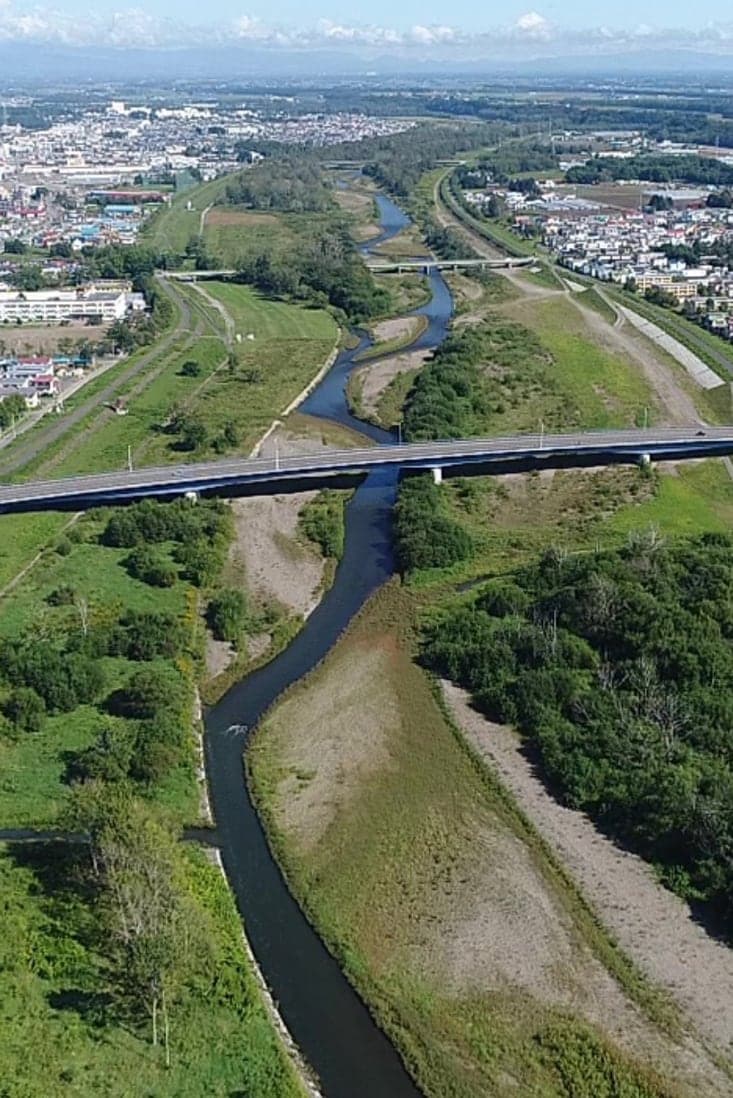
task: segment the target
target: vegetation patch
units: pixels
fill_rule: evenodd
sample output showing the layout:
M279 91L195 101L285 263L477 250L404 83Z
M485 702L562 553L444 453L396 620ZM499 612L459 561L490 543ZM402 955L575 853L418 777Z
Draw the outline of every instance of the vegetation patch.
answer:
M494 720L518 725L538 748L548 776L571 805L582 809L661 868L664 878L686 898L711 902L730 920L733 903L733 883L727 851L733 837L733 759L726 734L733 718L729 685L733 680L733 540L719 533L665 545L653 530L632 535L622 550L570 555L548 549L537 563L483 588L471 605L453 610L428 631L423 655L430 668L470 688L479 707Z

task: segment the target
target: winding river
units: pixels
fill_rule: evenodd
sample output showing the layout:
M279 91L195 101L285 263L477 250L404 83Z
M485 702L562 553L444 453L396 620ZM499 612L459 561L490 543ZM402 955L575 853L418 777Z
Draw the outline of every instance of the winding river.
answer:
M244 778L243 758L247 728L251 729L280 694L316 666L323 659L370 594L392 574L391 513L396 491L395 473L374 472L359 486L347 508L345 549L332 586L292 643L275 659L237 684L205 715L207 770L224 866L239 907L256 960L294 1040L319 1077L325 1098L419 1098L420 1093L404 1068L401 1059L295 902L273 857ZM341 352L331 370L299 409L307 414L337 421L379 442L394 441L391 433L351 416L344 393L349 375L356 367L355 356L371 343L365 335L357 348ZM414 313L428 316L429 324L411 347L432 349L444 339L453 309L450 293L440 273L430 275L431 300ZM382 195L377 197L381 231L361 251L396 235L410 223L403 211Z

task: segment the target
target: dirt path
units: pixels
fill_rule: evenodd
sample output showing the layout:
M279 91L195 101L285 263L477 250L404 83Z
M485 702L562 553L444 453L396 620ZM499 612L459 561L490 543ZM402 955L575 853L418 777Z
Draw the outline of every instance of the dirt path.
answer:
M224 326L225 336L225 340L227 347L232 347L235 337L235 323L231 315L224 305L204 289L200 282L194 282L192 285L195 291L199 293L210 306L217 311L222 318Z
M452 684L443 682L443 694L456 721L474 748L491 763L522 809L552 847L623 950L656 985L665 989L683 1010L696 1030L730 1058L733 1029L733 951L713 939L692 918L686 904L659 884L649 866L635 855L625 852L601 834L584 814L560 805L547 790L523 752L519 738L511 729L489 722L472 708L467 693ZM733 1080L723 1092L733 1095Z

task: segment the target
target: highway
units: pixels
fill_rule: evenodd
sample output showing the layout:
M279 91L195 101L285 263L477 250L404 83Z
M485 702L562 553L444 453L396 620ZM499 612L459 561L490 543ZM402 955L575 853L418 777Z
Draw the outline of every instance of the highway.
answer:
M227 459L213 462L84 475L70 478L0 486L0 513L48 510L75 510L146 498L173 498L191 493L224 496L279 493L348 482L377 469L399 470L402 475L434 469L436 476L478 473L502 473L540 468L563 468L657 460L681 460L733 454L733 427L702 428L696 425L688 428L662 428L583 432L557 435L536 434L505 437L385 445L313 454Z

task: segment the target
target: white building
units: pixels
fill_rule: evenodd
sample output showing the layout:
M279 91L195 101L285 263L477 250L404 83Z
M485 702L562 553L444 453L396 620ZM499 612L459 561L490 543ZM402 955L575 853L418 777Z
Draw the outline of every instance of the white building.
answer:
M50 289L26 292L13 290L0 291L0 322L27 323L31 322L58 323L75 319L109 322L122 319L130 312L138 312L146 308L143 295L118 288L104 289L100 285L81 289Z

